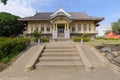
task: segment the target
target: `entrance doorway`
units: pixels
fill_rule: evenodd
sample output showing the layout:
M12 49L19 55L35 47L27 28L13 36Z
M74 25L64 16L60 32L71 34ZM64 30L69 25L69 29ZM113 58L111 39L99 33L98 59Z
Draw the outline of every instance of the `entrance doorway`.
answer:
M63 24L59 24L57 25L58 29L58 37L64 37L64 29L65 25Z

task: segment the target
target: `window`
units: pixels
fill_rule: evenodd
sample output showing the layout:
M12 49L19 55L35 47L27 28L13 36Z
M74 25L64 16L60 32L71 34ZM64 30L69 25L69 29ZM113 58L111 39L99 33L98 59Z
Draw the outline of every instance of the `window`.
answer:
M35 31L39 32L38 31L38 24L36 24L35 29Z
M89 31L91 31L91 24L89 24Z
M33 32L33 27L31 25L31 32Z
M72 27L72 32L75 32L75 24L73 24Z
M33 25L31 23L31 32L33 32Z
M50 32L50 24L45 25L47 26L47 32Z
M44 24L41 24L41 32L44 32Z
M88 31L87 30L87 25L85 23L83 26L84 32Z
M36 30L38 33L38 27L37 25Z
M78 31L81 31L81 24L78 24Z

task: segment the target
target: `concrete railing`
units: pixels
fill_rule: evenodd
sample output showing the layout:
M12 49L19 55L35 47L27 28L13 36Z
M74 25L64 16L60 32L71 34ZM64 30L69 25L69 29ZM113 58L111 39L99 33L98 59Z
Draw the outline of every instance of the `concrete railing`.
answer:
M42 52L45 47L45 45L36 45L39 46L37 50L35 51L33 56L26 66L26 71L27 71L31 70L35 68L35 64L37 61Z
M93 67L89 60L88 59L80 45L76 45L76 47L79 53L84 64L87 71L89 71L93 69Z

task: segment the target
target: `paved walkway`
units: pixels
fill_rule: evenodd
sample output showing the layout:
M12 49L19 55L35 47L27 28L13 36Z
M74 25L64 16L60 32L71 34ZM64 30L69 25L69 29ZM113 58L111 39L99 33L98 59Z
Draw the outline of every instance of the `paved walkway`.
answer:
M103 65L103 64L99 58L91 51L90 52L90 48L86 47L82 48L89 54L86 54L92 63L95 67L92 71L79 70L75 69L71 69L71 70L69 69L65 70L67 69L57 70L58 69L52 70L54 69L48 70L35 70L26 72L25 70L25 66L30 60L35 53L35 51L41 46L34 46L32 47L28 50L20 57L7 69L0 73L0 80L120 80L120 73L116 72L115 72L109 68L108 67L108 66ZM98 64L96 63L98 62ZM96 65L97 64L97 67Z
M87 45L83 45L82 48L84 51L88 59L89 61L90 59L90 61L94 68L95 67L102 67L106 65L100 60L98 56L96 56L94 52L92 52L94 51L89 48L91 47Z

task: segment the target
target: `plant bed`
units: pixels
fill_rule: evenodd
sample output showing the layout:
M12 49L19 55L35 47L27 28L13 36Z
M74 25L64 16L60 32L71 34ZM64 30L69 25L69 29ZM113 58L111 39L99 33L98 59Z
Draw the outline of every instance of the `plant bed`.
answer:
M28 46L30 42L30 39L20 38L15 39L17 38L13 39L7 38L0 38L0 71L1 71L7 67L17 59L15 58L18 58L21 52L25 50Z

